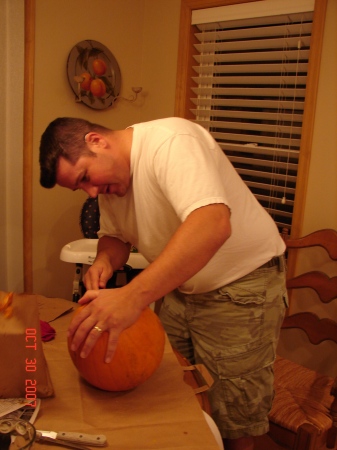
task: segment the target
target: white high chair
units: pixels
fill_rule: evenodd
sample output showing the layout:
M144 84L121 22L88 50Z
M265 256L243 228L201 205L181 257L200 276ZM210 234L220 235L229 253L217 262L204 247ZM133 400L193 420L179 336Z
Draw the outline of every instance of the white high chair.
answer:
M97 249L98 239L90 239L84 238L68 243L61 249L60 258L63 262L75 263L75 273L73 282L72 301L77 302L84 292L84 288L82 279L83 277L83 265L92 265L96 257ZM136 272L141 270L148 266L148 262L140 253L130 252L129 259L123 269L116 271L109 283L109 287L118 287L118 282L117 278L120 274L124 274L127 280L131 276Z
M78 301L80 297L84 294L85 288L82 280L83 276L83 265L92 265L95 259L97 252L98 236L100 213L99 209L98 198L94 198L88 197L82 207L80 214L80 227L84 238L66 244L62 249L60 255L60 260L75 264L75 274L73 284L72 298L74 302ZM127 263L122 269L115 272L112 278L107 284L107 288L113 288L126 283L118 284L117 277L124 275L126 282L130 281L139 271L147 267L148 263L144 257L138 252L131 251Z

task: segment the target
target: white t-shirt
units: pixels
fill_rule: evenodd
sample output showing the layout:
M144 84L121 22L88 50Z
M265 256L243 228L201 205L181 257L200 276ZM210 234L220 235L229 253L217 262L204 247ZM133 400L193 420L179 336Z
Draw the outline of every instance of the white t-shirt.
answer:
M238 279L254 270L274 257L283 253L285 248L274 221L258 202L237 173L219 146L204 128L187 120L179 118L169 118L133 125L133 139L131 153L131 185L125 197L110 195L99 195L100 221L99 237L105 235L117 237L134 245L150 263L154 261L161 252L179 226L192 211L203 206L216 203L223 203L228 206L231 212L231 220L232 234L205 267L179 288L182 292L190 294L207 292ZM193 247L193 239L185 244Z

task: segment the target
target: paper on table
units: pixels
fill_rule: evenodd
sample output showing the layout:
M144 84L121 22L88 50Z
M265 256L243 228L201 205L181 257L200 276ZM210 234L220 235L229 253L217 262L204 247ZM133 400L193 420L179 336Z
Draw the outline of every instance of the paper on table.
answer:
M57 332L55 340L43 344L55 389L55 398L44 399L41 405L41 412L36 421L36 428L59 430L107 435L108 449L125 450L179 450L183 448L187 450L219 450L215 440L205 420L193 390L183 382L184 374L167 339L163 361L155 373L144 383L133 390L125 392L107 392L92 387L81 379L68 354L66 332L72 317L64 314L52 323ZM36 444L33 448L39 450L48 449L47 444ZM50 299L44 301L49 305Z
M35 400L28 400L24 398L10 398L6 399L0 399L0 417L6 416L7 415L30 404L35 403ZM37 403L40 405L40 402Z
M51 322L64 315L72 311L77 304L75 304L68 300L57 298L47 298L42 296L36 295L39 311L39 315L40 319L46 322Z

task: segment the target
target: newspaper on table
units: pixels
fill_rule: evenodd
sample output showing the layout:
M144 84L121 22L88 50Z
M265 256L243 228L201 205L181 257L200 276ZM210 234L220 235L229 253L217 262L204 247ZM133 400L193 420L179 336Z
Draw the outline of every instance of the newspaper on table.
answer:
M28 421L34 423L39 410L41 401L40 399L28 400L24 398L7 398L5 399L0 399L0 418L3 419L5 418L20 419Z

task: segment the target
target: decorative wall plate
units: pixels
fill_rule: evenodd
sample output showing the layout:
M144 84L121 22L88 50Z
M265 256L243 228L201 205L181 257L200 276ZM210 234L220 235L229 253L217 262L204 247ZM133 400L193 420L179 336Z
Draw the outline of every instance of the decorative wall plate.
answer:
M78 43L73 47L68 56L67 69L68 81L76 97L76 102L81 102L93 109L105 109L112 105L120 93L121 83L121 75L119 66L115 58L109 50L102 44L93 40L85 40Z

